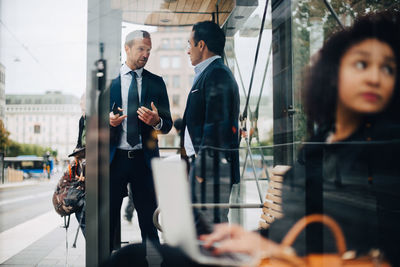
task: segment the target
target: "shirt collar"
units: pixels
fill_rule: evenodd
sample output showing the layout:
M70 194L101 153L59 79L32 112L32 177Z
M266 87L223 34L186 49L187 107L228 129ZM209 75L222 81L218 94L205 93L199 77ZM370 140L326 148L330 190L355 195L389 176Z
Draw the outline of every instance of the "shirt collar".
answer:
M202 73L209 65L210 64L215 60L219 58L221 58L221 56L217 55L215 56L213 56L197 64L194 68L195 74L198 75Z
M120 72L121 75L125 75L129 73L131 71L132 71L127 65L125 62L121 67ZM143 69L144 68L141 68L133 71L136 72L137 76L137 77L141 78L142 77Z

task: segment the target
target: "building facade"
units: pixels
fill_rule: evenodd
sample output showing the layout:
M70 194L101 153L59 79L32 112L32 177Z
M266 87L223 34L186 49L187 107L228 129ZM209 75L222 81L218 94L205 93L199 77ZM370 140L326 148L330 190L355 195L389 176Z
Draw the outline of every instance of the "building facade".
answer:
M191 27L159 27L156 32L151 33L152 43L153 47L152 48L151 55L147 64L146 68L158 75L162 76L166 85L170 103L170 107L172 119L182 118L185 109L187 97L192 85L194 76L194 69L186 52L186 48L189 37L191 31ZM179 146L179 139L174 128L168 135L160 135L160 146Z
M5 115L5 68L0 62L0 121L1 119L4 123Z
M30 144L36 144L45 147L50 147L54 150L57 150L59 159L66 159L76 146L77 141L79 120L81 113L78 97L70 95L65 95L60 92L47 92L43 95L6 95L5 116L5 127L10 133L9 138L19 143Z

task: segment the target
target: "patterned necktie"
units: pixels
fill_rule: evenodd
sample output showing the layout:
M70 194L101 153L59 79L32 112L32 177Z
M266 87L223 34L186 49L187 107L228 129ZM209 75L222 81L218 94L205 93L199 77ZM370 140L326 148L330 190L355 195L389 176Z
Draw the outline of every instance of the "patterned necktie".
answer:
M136 72L132 71L130 73L132 76L132 80L129 88L128 97L128 106L127 129L127 142L133 147L138 144L139 144L140 140L139 139L139 127L137 111L139 107L139 103L138 90L136 76L137 76Z

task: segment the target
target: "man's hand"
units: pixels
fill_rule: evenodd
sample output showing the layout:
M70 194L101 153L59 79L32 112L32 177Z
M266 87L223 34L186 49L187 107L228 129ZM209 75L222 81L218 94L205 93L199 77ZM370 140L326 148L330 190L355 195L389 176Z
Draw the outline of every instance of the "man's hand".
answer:
M197 181L200 183L204 182L204 178L197 176L195 176Z
M143 106L139 108L137 112L138 114L138 118L148 125L154 127L159 123L160 123L160 118L158 114L158 111L156 107L152 101L151 104L152 110L150 110Z
M109 122L111 126L116 127L121 124L122 121L126 118L127 118L127 115L124 115L120 116L119 114L115 114L111 111L109 114ZM118 109L121 113L123 110L124 109L118 108Z

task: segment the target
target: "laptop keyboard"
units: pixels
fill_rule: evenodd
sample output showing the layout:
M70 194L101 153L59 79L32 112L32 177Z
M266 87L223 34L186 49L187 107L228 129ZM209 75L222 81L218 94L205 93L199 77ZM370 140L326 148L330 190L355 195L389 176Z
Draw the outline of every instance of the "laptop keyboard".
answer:
M201 245L199 245L200 253L204 255L204 256L217 258L222 259L227 259L233 261L243 261L243 257L240 256L240 255L232 253L224 253L216 255L217 254L213 254L213 249L208 249L204 247Z

